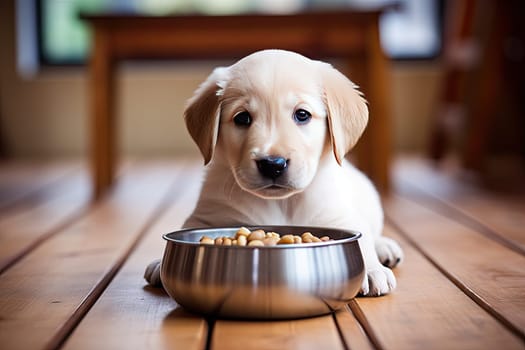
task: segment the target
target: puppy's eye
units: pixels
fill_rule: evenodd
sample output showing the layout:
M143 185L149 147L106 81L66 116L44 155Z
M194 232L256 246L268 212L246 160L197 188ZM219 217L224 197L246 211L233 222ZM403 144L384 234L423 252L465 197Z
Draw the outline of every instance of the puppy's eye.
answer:
M305 124L309 122L312 116L311 117L311 113L303 109L299 109L294 112L294 116L293 117L296 123L299 124Z
M242 112L241 112L234 116L233 120L235 124L235 125L239 126L244 127L250 126L252 119L251 115L246 111Z

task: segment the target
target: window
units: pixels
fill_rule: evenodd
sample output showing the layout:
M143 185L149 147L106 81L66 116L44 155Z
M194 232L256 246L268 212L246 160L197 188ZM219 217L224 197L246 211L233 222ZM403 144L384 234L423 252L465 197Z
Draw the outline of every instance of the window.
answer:
M385 51L391 57L397 59L421 59L436 57L441 51L442 39L443 4L435 0L406 0L402 2L403 11L393 12L385 14L381 20L380 27L380 32L382 44Z
M78 12L102 12L106 11L131 12L146 15L161 15L171 13L182 13L195 12L219 14L224 13L238 13L249 11L291 12L307 7L323 8L321 7L348 5L362 7L393 2L388 0L257 0L250 1L242 0L224 0L212 2L199 0L38 0L29 0L36 1L39 61L44 64L79 64L84 63L89 51L90 35L89 28L78 17ZM439 54L441 46L442 8L442 0L401 0L402 10L388 12L382 17L380 27L382 45L389 57L396 59L426 59L434 57Z

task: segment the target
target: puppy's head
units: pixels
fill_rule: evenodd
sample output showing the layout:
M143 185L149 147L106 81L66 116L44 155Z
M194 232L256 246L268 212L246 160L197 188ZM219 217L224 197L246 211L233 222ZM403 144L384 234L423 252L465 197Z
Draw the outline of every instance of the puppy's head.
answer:
M340 164L363 132L368 119L368 110L365 102L351 81L328 64L318 61L314 61L295 53L279 50L264 50L248 56L229 67L217 68L197 90L189 102L185 112L186 124L190 134L200 149L206 164L214 158L227 163L240 187L253 194L263 198L285 198L305 189L315 176L321 158L333 155Z

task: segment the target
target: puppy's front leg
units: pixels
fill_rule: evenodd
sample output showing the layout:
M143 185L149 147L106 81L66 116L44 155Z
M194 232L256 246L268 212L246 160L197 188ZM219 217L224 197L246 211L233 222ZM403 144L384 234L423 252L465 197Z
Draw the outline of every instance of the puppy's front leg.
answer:
M394 290L396 286L396 280L394 275L390 268L383 266L379 260L375 249L374 238L369 234L363 234L362 238L359 241L365 263L366 275L363 281L360 293L366 296L378 296L387 294Z
M402 262L404 255L402 250L398 243L394 240L390 238L384 236L380 236L375 238L375 248L377 255L379 259L382 264L391 268L395 267Z
M160 271L161 259L157 259L148 264L144 274L144 278L148 283L149 284L154 287L162 287L162 284L160 276Z

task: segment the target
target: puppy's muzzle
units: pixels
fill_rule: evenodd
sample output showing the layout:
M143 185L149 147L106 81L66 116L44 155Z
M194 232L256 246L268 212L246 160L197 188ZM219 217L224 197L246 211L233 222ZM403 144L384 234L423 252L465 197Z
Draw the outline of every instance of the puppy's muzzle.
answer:
M274 156L269 156L256 160L257 167L261 175L264 177L274 180L281 176L287 169L288 165L288 160L282 157Z

